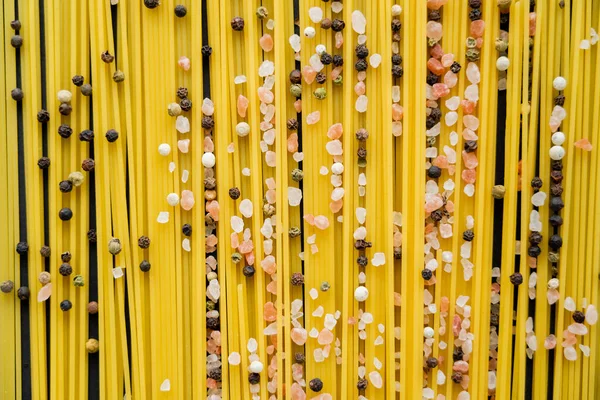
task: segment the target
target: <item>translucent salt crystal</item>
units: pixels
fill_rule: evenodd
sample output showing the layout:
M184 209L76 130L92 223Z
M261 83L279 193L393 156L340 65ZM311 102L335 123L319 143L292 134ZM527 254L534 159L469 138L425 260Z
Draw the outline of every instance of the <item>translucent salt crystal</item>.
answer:
M292 48L295 52L299 52L301 48L301 40L299 35L295 34L289 37L289 44L290 44Z
M191 251L190 240L188 238L184 238L182 242L182 248L186 251L190 252Z
M314 300L318 297L318 293L317 289L313 288L309 291L309 293L310 297Z
M174 162L170 162L169 165L169 172L173 173L176 168L176 164Z
M564 307L567 311L571 311L572 312L576 310L576 306L575 302L571 297L567 297L564 301Z
M248 351L251 353L257 352L258 344L256 340L257 339L251 338L248 340L247 347Z
M182 173L181 181L184 183L186 183L188 181L189 175L189 171L187 170L183 170Z
M584 324L578 323L573 323L568 326L568 331L576 335L584 335L588 333L588 329L587 328Z
M540 192L535 193L531 198L531 201L534 206L539 207L543 206L545 202L547 196L545 192L540 191Z
M243 199L240 203L239 208L240 213L246 218L251 218L253 213L253 205L251 201L247 199Z
M293 157L294 161L299 162L303 161L303 153L301 152L295 152L292 157Z
M402 135L403 127L402 122L398 121L394 121L392 124L392 133L394 137L397 137Z
M188 133L190 130L190 123L188 118L181 115L177 117L176 122L176 130L181 133Z
M324 308L322 306L318 306L312 314L312 316L318 317L322 317L324 314Z
M465 306L469 299L469 296L461 295L456 300L456 306L463 308Z
M468 197L472 197L473 196L475 192L475 188L473 184L470 183L464 186L464 192Z
M230 365L239 365L241 361L241 357L239 353L237 352L232 352L228 357L228 361Z
M339 187L341 188L336 188L332 191L331 196L331 200L336 201L342 199L345 193L345 192L344 188Z
M598 319L598 313L596 307L593 305L589 305L586 309L585 317L585 321L590 325L595 325Z
M178 148L181 153L187 154L189 151L190 139L186 139L182 140L179 140L178 143Z
M360 224L364 224L366 217L367 210L366 209L361 207L357 207L355 211L355 213L357 220Z
M160 391L163 392L169 392L171 388L170 380L169 379L165 379L161 384L160 387Z
M535 335L532 335L528 337L526 341L527 345L532 351L536 351L537 349L537 340Z
M258 70L258 73L260 77L265 77L271 75L273 75L275 70L274 64L273 62L269 60L265 60L260 66Z
M311 125L317 123L320 119L320 113L319 111L315 111L315 112L308 114L306 119L306 123L309 125Z
M590 356L590 347L582 344L579 344L579 347L582 352L586 358Z
M378 389L382 387L383 385L383 380L379 372L375 371L373 371L369 373L369 379L374 387Z
M379 54L376 53L371 56L370 56L369 60L370 64L373 68L377 68L380 64L382 60L382 58L380 54Z
M234 84L241 84L246 82L247 80L246 76L244 75L239 75L234 78Z
M191 65L190 59L189 58L185 56L181 56L178 60L178 64L184 71L188 71L190 69Z
M478 118L472 115L465 115L463 118L463 123L465 127L473 131L476 131L479 127L479 122L480 122Z
M435 21L429 21L426 26L426 29L427 37L436 41L440 40L442 38L443 34L443 25Z
M159 212L159 214L157 218L157 222L163 224L168 222L169 220L169 212L166 212L162 211L164 212Z
M323 10L319 7L311 7L308 11L309 18L310 18L313 23L320 23L323 17Z
M385 264L385 253L377 252L379 253L375 253L371 261L371 264L376 267L380 266Z
M433 399L435 394L435 392L430 388L426 387L422 389L422 398L425 399Z
M456 123L458 119L458 115L457 112L453 111L451 111L445 114L445 122L446 126L452 126Z
M470 62L467 66L466 72L467 78L471 84L478 84L480 81L480 72L479 68L476 63Z
M336 139L336 140L329 141L326 145L326 149L328 153L329 154L333 156L338 156L343 154L342 142L340 140Z
M366 228L362 226L360 226L354 231L353 238L356 240L363 240L366 238L367 232Z
M365 33L366 23L367 23L366 19L364 15L361 11L357 10L356 10L352 12L351 19L352 23L352 27L355 32L359 34L363 34Z
M591 45L589 40L585 39L581 41L579 47L581 49L586 50L590 49Z
M437 123L430 129L426 131L426 136L430 137L434 137L439 135L440 134L441 124L439 123Z
M275 25L275 21L273 19L269 19L266 24L265 23L267 29L272 30L273 30Z
M564 355L566 359L570 361L574 361L577 360L577 355L576 350L571 346L569 346L564 348Z
M214 104L210 98L205 98L203 99L202 108L202 113L207 116L209 116L213 115L214 111Z
M357 99L355 103L355 110L361 113L366 112L368 104L368 98L364 95L360 95Z
M436 158L438 153L438 152L436 147L427 147L425 151L425 157L428 158Z
M449 136L450 142L452 146L455 146L458 142L459 137L457 133L458 132L452 131Z
M594 28L590 28L590 37L591 37L590 41L592 45L594 45L599 41L600 37Z
M460 99L458 96L454 96L446 100L445 104L448 109L452 111L456 111L458 108L460 104Z
M117 267L112 270L112 271L114 279L118 279L123 277L124 275L123 269L121 267Z
M237 233L241 233L243 231L244 227L244 222L241 217L236 216L232 216L231 219L230 224L233 231Z
M470 400L470 396L469 392L466 391L462 391L458 394L457 399L458 400ZM464 377L463 378L464 380Z
M313 71L319 72L324 68L324 64L322 64L320 57L318 54L314 54L309 58L309 62L310 66L315 70Z
M471 254L472 242L465 242L461 245L460 252L460 256L463 258L470 258Z
M358 179L358 184L364 186L367 184L366 175L364 173L360 173Z
M275 322L270 324L264 329L263 330L263 334L267 336L276 335L277 333L277 323Z
M467 87L464 94L466 99L471 101L476 102L479 100L479 89L477 85L473 84Z
M331 314L326 314L324 321L324 327L330 331L334 329L337 323L337 321L333 315Z
M300 189L292 187L288 187L288 201L290 206L298 206L300 203L302 199L302 192Z
M207 295L211 300L216 302L220 297L220 286L218 280L214 279L209 282L209 284L207 288Z

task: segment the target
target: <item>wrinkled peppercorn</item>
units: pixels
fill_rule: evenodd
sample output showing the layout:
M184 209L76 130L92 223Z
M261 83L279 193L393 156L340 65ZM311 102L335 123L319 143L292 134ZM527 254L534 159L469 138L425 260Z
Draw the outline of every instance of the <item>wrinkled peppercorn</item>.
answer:
M203 45L201 49L201 52L203 56L207 57L211 56L213 50L211 46L207 45Z
M562 225L563 223L563 219L560 215L556 214L551 216L550 216L549 220L550 224L554 227L558 227Z
M201 126L205 129L212 129L214 126L214 118L211 116L204 116L201 121Z
M474 9L469 12L469 19L472 21L480 20L482 16L482 12L481 11L477 9Z
M431 21L436 21L436 22L441 20L441 15L439 11L440 10L430 10L428 14L428 20Z
M255 385L253 384L258 384L260 381L260 374L256 373L249 373L248 378L249 383Z
M188 112L186 111L190 111L192 107L192 102L190 99L186 98L185 98L181 100L179 104L182 110Z
M91 243L96 243L97 241L97 237L96 230L94 229L90 229L87 233L88 241Z
M147 8L152 9L153 9L159 6L160 4L160 0L144 0L144 4Z
M359 250L361 250L372 247L372 243L364 240L356 240L354 243L354 247Z
M84 160L83 159L81 166L82 164L82 169L87 172L91 171L93 170L95 166L95 162L93 159L89 158Z
M325 52L321 54L320 59L322 64L324 65L328 65L332 63L333 59L333 57L329 54Z
M184 224L182 227L182 233L186 236L191 236L192 232L192 226L189 224Z
M28 287L24 286L22 287L20 287L17 291L17 296L20 300L24 301L28 300L30 295L30 291Z
M112 63L114 60L114 56L110 54L108 50L107 50L101 54L101 60L106 63Z
M532 244L539 244L542 242L543 238L543 236L538 232L532 232L529 236L529 242Z
M298 123L297 119L293 118L291 118L287 120L287 127L289 130L296 131L298 128Z
M453 361L459 361L463 360L464 353L461 347L455 347L453 351Z
M71 261L72 256L70 252L68 251L61 253L61 258L62 262L67 263Z
M21 29L21 25L22 27L20 20L14 20L10 22L10 27L14 30L16 31Z
M562 171L563 167L562 160L552 160L551 165L551 169L554 171Z
M303 178L304 174L302 170L295 168L297 169L292 170L291 174L292 180L296 181L294 182L299 182L303 180Z
M24 95L23 91L19 88L16 88L11 90L11 98L16 101L20 101L23 99Z
M333 62L332 62L335 67L339 67L343 65L344 61L342 56L340 55L334 55L333 58Z
M368 65L366 61L367 60L361 59L355 63L355 68L358 72L365 71L367 70L368 66Z
M439 76L438 76L433 73L429 71L427 75L426 80L427 84L431 86L438 82L439 80Z
M428 269L424 269L421 271L421 275L423 279L427 281L431 279L433 275L432 271Z
M564 106L565 100L565 96L562 94L560 94L556 96L554 100L554 104L558 106Z
M551 172L551 178L554 183L558 183L562 182L563 178L564 178L562 173L563 172L558 170L554 170L552 171Z
M345 27L345 22L342 20L338 19L334 19L332 22L332 26L331 29L336 32L341 32Z
M326 82L327 76L325 73L321 72L320 72L316 75L315 79L318 84L322 84Z
M552 184L550 188L550 191L553 196L561 196L563 192L563 189L562 184L558 183L559 184Z
M362 378L358 380L357 385L357 389L360 390L366 390L367 386L368 388L368 383L367 379Z
M357 259L357 264L362 267L366 267L368 264L368 259L366 256L362 255L359 255Z
M212 379L218 382L220 382L222 378L222 375L221 368L216 368L211 370L210 370L207 375L208 375L208 378Z
M83 84L80 89L82 95L87 96L91 96L93 90L91 85L89 84Z
M27 242L18 242L16 246L16 251L19 255L23 255L27 254L29 247L29 246Z
M402 78L403 74L403 67L399 65L393 65L392 68L392 73L393 77L398 78Z
M64 116L69 116L72 111L72 107L70 104L66 103L61 103L59 107L59 113Z
M550 208L555 212L557 212L564 208L564 203L561 197L551 197L550 202Z
M177 90L176 95L181 99L185 99L188 95L188 89L184 87L179 87Z
M509 276L511 277L509 278L511 283L516 286L521 285L523 282L523 277L521 273L517 272L516 272Z
M106 132L105 136L108 142L112 143L116 141L118 139L119 135L119 134L116 130L112 129L111 129Z
M45 245L41 247L40 252L41 256L46 258L51 256L51 250L49 246Z
M548 244L551 249L556 251L557 250L561 248L563 244L563 240L562 239L559 235L555 234L551 236L550 237L548 243Z
M91 142L94 138L94 132L91 130L85 130L79 133L79 140L82 141L87 142Z
M575 311L572 316L573 320L577 323L583 323L585 320L585 315L583 312L579 311Z
M84 82L84 77L80 75L75 75L72 77L72 81L75 86L80 87Z
M219 318L207 318L206 321L206 325L208 329L217 330L220 328L220 322Z
M244 28L245 23L243 18L239 17L234 17L231 21L231 26L233 30L238 31L242 31Z
M436 179L440 177L442 172L440 167L435 166L433 165L429 167L429 168L427 171L427 175L431 178L432 178Z
M216 187L216 182L215 178L211 177L208 177L204 179L204 185L206 189L215 189Z
M474 238L474 234L473 230L469 229L470 230L465 230L463 233L463 240L471 242Z
M541 253L541 249L539 246L535 245L531 245L528 249L528 255L531 257L537 258Z
M357 156L360 158L366 158L367 154L367 150L365 148L361 147L357 150Z
M138 245L141 249L145 249L149 248L151 242L149 238L146 236L140 236L138 240Z
M70 264L66 263L63 263L59 268L59 273L63 276L68 276L72 274L73 270Z
M433 210L435 211L431 212L430 216L433 221L438 222L443 218L443 212L440 210Z
M295 286L299 286L304 285L304 277L301 273L297 272L295 273L293 273L291 277L291 284Z
M434 357L429 357L428 359L427 357L426 363L427 367L431 369L436 368L438 364L438 360Z
M369 135L368 131L366 129L362 128L361 128L357 130L355 134L357 140L362 141L364 141L368 139Z
M70 126L65 124L61 124L58 128L58 134L63 138L68 138L72 135L73 131L71 127Z
M360 44L356 46L355 51L356 56L360 59L364 59L369 55L369 51L367 47L363 44Z
M469 7L474 8L480 8L481 6L481 0L469 0Z
M460 71L462 67L461 66L458 62L454 61L450 67L450 70L454 73L456 74Z
M288 234L290 238L295 238L300 236L301 232L301 230L297 227L292 227L288 230Z
M466 142L465 140L463 147L465 151L469 153L474 151L477 150L478 146L478 145L477 141L473 140L467 140Z
M295 69L291 71L289 75L289 79L292 84L300 84L301 82L302 75L300 71L301 70Z
M71 182L67 180L64 180L59 183L59 190L63 193L67 193L72 191L73 186Z
M318 378L313 378L309 383L309 388L314 392L318 392L322 390L323 386L323 382Z
M186 16L187 12L187 10L185 6L180 4L175 6L174 12L177 17L182 18Z
M43 123L47 123L50 119L50 115L48 111L41 109L37 114L37 118L38 122Z
M391 23L391 28L393 32L397 32L400 31L402 25L399 19L393 19Z
M240 192L239 188L235 187L230 189L229 190L229 195L231 199L235 200L239 199L241 193Z
M255 273L255 269L253 266L247 265L248 266L244 266L243 271L242 271L245 277L252 277Z

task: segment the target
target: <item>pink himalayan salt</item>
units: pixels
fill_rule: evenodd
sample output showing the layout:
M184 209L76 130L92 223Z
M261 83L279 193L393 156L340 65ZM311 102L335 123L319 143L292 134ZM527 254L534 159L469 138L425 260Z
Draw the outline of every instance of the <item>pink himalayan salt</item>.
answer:
M479 37L481 38L476 38L476 46L477 48L481 48L483 44L483 38Z
M294 102L294 108L297 113L303 112L302 111L302 101L299 99Z
M313 214L305 214L303 218L305 221L307 223L312 226L314 226L314 218L315 218Z
M266 191L265 195L266 201L267 199L268 204L274 204L276 201L276 192L274 189L270 189Z
M443 48L438 44L435 44L430 50L430 56L433 58L437 59L441 59L444 54Z
M439 155L432 161L432 165L436 166L442 169L448 168L449 165L447 157L444 155Z
M478 103L467 100L463 100L462 99L461 104L463 110L463 114L471 114L474 112L477 105L477 104Z
M429 213L430 213L440 208L444 205L443 197L439 194L437 194L433 196L425 203L425 211Z
M452 324L452 328L454 336L458 336L461 328L461 320L460 316L456 315L454 315Z
M475 153L471 153L464 151L463 150L462 154L465 167L469 169L473 169L477 167L478 163L477 157Z
M476 117L472 115L467 115L463 117L463 123L465 127L471 130L475 131L478 129L479 125L479 119Z
M259 43L262 49L266 52L270 52L273 48L273 39L270 34L265 34L259 39Z
M535 12L530 12L529 15L529 36L534 36L536 31L536 17L537 17Z
M393 104L392 105L392 117L394 121L399 121L403 119L403 107L400 105L396 103L395 103Z
M297 133L293 133L288 136L287 141L287 148L288 152L293 153L297 152L298 150L298 137Z
M320 113L319 111L315 111L307 115L306 121L308 125L311 125L317 123L320 119Z
M358 322L357 321L356 317L352 316L351 315L348 319L347 323L350 325L354 325Z
M239 116L243 118L246 116L246 112L249 104L249 100L244 96L240 94L238 97L237 102L237 111Z
M266 302L263 308L263 317L265 321L272 322L276 320L277 318L277 311L273 303L271 302Z
M454 203L450 200L448 200L446 204L446 210L450 213L454 212Z
M329 220L326 216L320 215L319 215L314 218L314 220L315 226L319 229L323 230L329 227Z
M184 56L181 56L178 61L178 65L185 71L187 71L190 69L191 65L191 63L188 57Z
M338 199L340 200L332 201L329 205L330 209L334 214L338 212L342 209L343 205L343 199Z
M271 275L276 272L277 267L275 262L275 258L270 255L266 257L261 261L261 266L266 273L270 275Z
M432 88L433 93L437 98L441 98L446 96L450 93L450 89L447 87L449 86L444 83L435 83Z
M393 246L396 247L400 247L402 243L402 233L398 231L399 232L395 232L393 236Z
M549 126L551 130L552 133L556 132L558 129L560 125L560 121L557 117L553 116L552 115L549 119Z
M592 150L593 146L592 145L587 138L582 138L574 143L574 146L588 152Z
M478 140L478 136L471 130L467 128L463 130L462 135L464 140Z
M270 167L275 167L276 165L276 153L272 151L267 151L265 154L265 163Z
M303 67L302 71L302 75L306 83L310 85L314 80L317 74L317 70L316 72L313 67L307 65Z
M366 71L360 71L357 75L357 79L362 82L363 81L366 79Z
M238 247L238 251L243 254L245 254L249 253L254 249L252 240L244 240Z
M239 238L237 233L233 232L230 236L231 243L231 247L234 249L237 249L239 245Z
M264 87L259 87L258 90L258 96L261 101L267 104L271 104L273 102L274 98L274 94L268 89Z
M462 379L460 383L461 387L465 390L467 390L469 385L470 379L471 378L467 375L463 375ZM460 395L457 400L461 400ZM464 396L465 400L468 397Z
M454 54L452 53L447 53L442 56L441 61L442 65L446 68L448 68L453 64L454 60Z
M207 351L211 354L220 354L220 346L217 345L214 340L211 339L207 341Z
M292 400L306 400L306 395L303 389L298 383L294 382L291 386L291 394Z
M458 76L453 72L449 70L444 75L443 80L444 84L446 84L448 88L452 88L455 87L458 81Z
M460 372L464 374L468 373L469 369L469 365L467 362L460 360L458 361L456 361L453 365L453 371L458 372Z
M342 66L338 66L333 69L330 74L330 79L333 80L337 79L338 77L341 73L343 69L343 67Z
M437 75L441 75L444 71L444 67L438 59L431 57L427 62L427 64L428 70Z
M268 355L273 355L276 349L275 350L275 346L271 345L269 345L268 347L267 345L266 351ZM271 336L275 336L277 335L273 335ZM270 365L269 368L271 367ZM270 375L270 372L269 373Z
M251 251L249 252L244 254L245 259L248 265L254 265L255 260L255 256L253 251Z
M325 328L324 329L320 331L318 335L317 340L320 345L325 345L329 344L333 342L334 336L332 332Z
M332 140L338 139L342 136L343 132L343 128L341 123L335 123L329 128L327 133L327 137Z
M188 211L194 206L195 202L194 196L192 191L187 190L183 190L180 202L181 207L185 210Z
M560 296L558 291L555 289L548 289L547 296L548 303L551 305L556 303L559 299Z
M214 142L213 142L211 137L209 136L205 136L204 141L204 152L214 152Z
M455 165L448 165L448 172L450 176L453 176L455 172L456 168Z
M277 295L277 281L271 281L267 286L266 288L267 292L273 294L273 295Z
M43 302L45 301L51 296L52 292L52 284L53 283L49 282L40 289L38 293L37 301L39 302Z
M434 21L429 21L426 26L427 37L436 41L438 41L442 38L443 34L443 29L442 24L439 23Z
M273 125L269 122L271 121L261 121L260 126L260 130L263 132L268 130L272 128Z
M208 236L207 235L205 243L209 246L214 247L218 242L218 238L214 235L212 234Z
M180 152L185 154L189 152L190 139L184 139L182 140L178 140L178 148Z
M342 32L336 32L335 37L335 46L337 49L341 48L344 42L343 36Z
M475 183L476 179L476 171L471 169L467 169L462 171L461 176L464 182L468 184L469 183Z
M366 91L366 87L364 82L360 81L354 86L354 90L356 94L356 95L361 96L359 95L364 95Z
M206 383L207 388L210 389L216 389L218 388L218 384L217 384L216 380L215 380L211 378L207 378Z
M483 36L484 31L485 27L485 23L483 20L479 19L479 20L472 21L470 25L470 35L475 38L479 38Z
M292 341L297 345L302 346L306 342L308 335L307 336L307 331L303 328L293 328L290 333Z
M428 0L427 3L427 8L431 10L439 10L442 6L446 4L448 0Z
M444 296L440 299L440 312L447 312L449 309L449 304L450 302L448 297Z

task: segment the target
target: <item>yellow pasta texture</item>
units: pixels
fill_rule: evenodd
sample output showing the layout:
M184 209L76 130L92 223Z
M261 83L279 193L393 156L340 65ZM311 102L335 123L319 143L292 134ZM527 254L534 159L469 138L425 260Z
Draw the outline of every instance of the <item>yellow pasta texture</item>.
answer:
M0 131L0 400L159 400L347 400L482 400L595 400L600 398L598 312L600 277L600 0L6 0L2 1Z

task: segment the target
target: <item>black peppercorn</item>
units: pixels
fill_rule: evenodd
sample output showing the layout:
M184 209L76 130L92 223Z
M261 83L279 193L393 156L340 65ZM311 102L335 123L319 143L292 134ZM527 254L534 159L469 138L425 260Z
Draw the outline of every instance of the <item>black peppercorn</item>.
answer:
M61 253L61 258L62 262L67 263L71 261L72 256L70 252L68 251Z
M85 130L79 133L79 140L82 141L87 142L91 142L94 138L94 132L91 130Z
M395 65L400 65L402 62L402 57L400 55L396 54L395 54L393 55L392 56L392 64Z
M144 4L147 8L152 9L153 9L159 6L160 5L160 1L158 0L144 0Z
M454 61L450 67L450 69L453 73L457 74L461 69L461 65L459 63L455 61L455 63Z
M179 87L177 90L176 95L181 99L185 99L188 95L188 89L184 87Z
M255 273L255 269L253 266L247 265L248 266L244 266L243 271L242 270L244 276L248 277L252 277Z
M80 89L82 95L85 96L91 96L92 94L92 87L91 85L86 83L87 84L83 84Z
M63 300L60 304L60 309L65 312L71 309L72 307L72 303L68 300Z
M338 19L334 19L332 22L332 24L331 29L336 32L341 32L345 27L345 22L342 20Z
M402 78L403 74L403 67L399 65L393 65L392 68L392 73L393 77L398 78Z
M509 19L509 13L500 13L500 24L504 24L508 23Z
M564 208L564 203L561 197L554 196L556 197L551 197L549 204L550 204L550 208L555 212L557 212Z
M301 70L296 69L294 70L292 70L289 75L289 79L292 84L300 84L301 82L302 75L300 71Z
M443 217L443 212L440 210L434 210L430 215L431 219L435 222L440 222Z
M463 359L464 354L462 348L460 347L455 347L453 351L453 361L462 361Z
M543 239L543 236L538 232L532 232L529 236L529 242L532 244L536 245L541 243Z
M431 21L436 21L436 22L441 20L441 15L439 11L440 10L430 10L428 14L428 20Z
M214 118L211 116L204 116L201 121L201 126L205 129L212 129L214 126Z
M363 147L359 147L359 149L357 151L357 156L360 158L366 158L367 154L367 150L364 148Z
M316 75L315 79L318 84L322 84L326 82L327 76L325 73L321 72L320 72Z
M564 106L565 100L565 96L562 94L560 94L556 96L554 100L554 104L558 106Z
M585 320L585 315L583 312L579 311L575 311L572 316L573 320L577 323L583 323Z
M46 123L50 120L50 116L49 111L41 109L37 114L37 120L41 123Z
M13 35L11 39L11 45L15 48L19 48L22 46L23 42L23 38L19 35Z
M59 273L63 276L68 276L72 274L73 270L70 264L66 263L63 263L59 268Z
M482 12L478 9L474 9L469 12L469 19L472 21L480 20L482 16Z
M333 59L333 57L329 54L325 52L321 54L320 59L322 64L324 65L328 65L332 63Z
M105 136L108 142L112 143L116 141L118 139L119 135L119 134L116 130L112 129L111 129L106 132Z
M360 59L364 59L369 55L369 51L367 47L363 44L360 44L356 46L355 51L356 56Z
M437 121L433 118L430 116L429 115L426 119L426 128L429 129L433 128L439 121Z
M91 243L96 243L97 241L97 237L96 230L94 229L90 229L87 233L88 241Z
M557 170L553 170L552 172L551 170L551 178L554 183L560 183L564 179L562 171Z
M18 242L16 246L16 251L19 255L23 255L27 254L29 247L29 246L27 242Z
M441 110L438 108L432 108L429 116L434 120L437 122L439 122L441 118L442 114Z
M5 281L0 284L0 291L3 293L11 293L14 288L14 282L10 280L6 280L8 281Z
M203 45L201 49L201 52L203 56L207 57L211 56L213 50L211 46L207 45Z
M358 255L357 261L356 259L358 265L362 267L366 267L368 264L368 259L366 256L362 255L360 255L359 257Z
M72 135L73 131L71 127L70 126L65 124L61 124L58 128L58 134L63 138L68 138Z
M49 246L45 245L41 247L40 252L41 256L46 258L50 257L51 253L51 250Z
M363 59L359 59L355 64L355 68L358 72L365 71L367 70L368 66L367 61Z
M17 291L17 296L20 300L24 301L29 299L30 293L30 291L28 287L24 286L22 287L20 287Z
M427 175L431 178L432 178L436 179L440 177L442 172L440 167L435 166L433 165L429 167L429 168L427 171Z
M562 239L559 235L555 234L551 236L550 237L548 243L548 244L551 249L556 251L557 250L561 248L563 244L563 240Z
M68 208L64 208L59 211L59 218L63 221L67 221L71 219L73 215L73 212Z
M367 386L368 388L368 383L367 379L362 378L358 380L357 385L357 389L360 390L366 390Z
M473 140L467 140L466 142L465 140L463 147L465 151L469 153L474 151L477 150L478 146L478 145L477 141Z
M354 242L354 246L357 250L361 250L372 247L372 243L364 240L357 240Z
M182 233L186 236L191 236L192 232L192 226L189 224L184 224L182 227Z
M511 283L516 286L521 285L523 282L523 277L521 273L517 272L516 272L509 276L511 277L509 278Z
M244 28L245 22L244 24L244 19L240 17L234 17L231 21L231 26L233 30L238 31L242 31Z
M47 157L42 157L38 160L37 164L40 169L47 169L50 165L50 159Z
M300 286L304 284L304 277L301 273L297 272L295 273L293 273L291 277L291 284L295 286Z
M151 267L150 261L145 260L141 261L141 262L139 266L142 272L146 272L150 271Z
M207 318L206 320L206 324L207 328L214 330L218 330L220 327L220 322L219 318Z
M222 378L222 375L221 368L214 368L208 372L208 378L212 379L218 382L220 382Z
M59 183L59 190L63 193L67 193L72 191L73 186L71 182L67 180L64 180Z
M59 113L64 116L69 116L72 111L72 107L70 104L66 103L61 103L59 107Z
M145 249L149 248L150 244L150 239L146 236L140 236L140 237L138 240L138 245L141 249Z
M393 32L397 32L400 31L402 25L399 19L393 19L391 23L391 28Z
M101 55L101 60L106 63L112 63L114 60L114 56L110 54L108 50L105 50Z
M556 214L553 215L549 217L549 219L550 224L554 227L558 227L562 225L563 223L563 219L560 215Z
M192 102L190 99L186 98L185 98L181 100L179 104L182 110L188 112L186 111L190 111L192 107Z
M83 160L81 166L82 164L82 169L87 172L91 171L93 170L95 166L95 162L93 159L89 158Z
M439 76L436 75L430 71L429 71L427 75L426 80L427 84L431 86L438 82L439 80Z
M469 0L469 7L474 8L480 8L481 6L481 0Z
M469 229L463 232L463 240L471 242L474 238L474 234L473 230Z
M333 58L333 64L335 67L339 67L343 65L343 57L340 55L334 55Z
M369 135L368 131L366 129L362 128L361 128L357 130L355 134L357 140L362 141L364 141L368 139Z
M323 382L318 378L313 378L309 383L309 388L314 392L318 392L322 390L323 386Z
M491 314L490 317L490 325L493 326L498 326L499 324L499 315L495 314Z
M432 271L428 269L424 269L421 271L421 275L423 279L427 281L431 279L433 275Z
M260 374L256 373L249 373L248 378L249 383L255 385L253 384L258 384L260 381Z
M18 102L22 100L24 96L22 89L18 88L16 88L11 90L11 98L16 101L18 101Z
M241 193L239 189L240 188L235 187L230 189L229 190L229 195L231 199L236 200L240 198Z
M16 31L21 29L21 22L18 20L14 20L10 22L10 27L14 30Z
M429 357L428 359L427 357L426 363L427 367L431 369L437 367L438 363L438 362L437 358L433 357Z
M83 85L84 81L84 77L80 75L75 75L72 77L72 81L75 86L79 87Z
M177 4L174 10L176 16L180 18L182 18L186 16L187 12L187 10L185 6L180 4L178 6Z
M295 131L297 130L299 125L297 119L293 118L291 118L287 120L287 128L290 130Z
M451 378L453 382L458 384L461 383L462 379L462 373L458 372L454 372L451 376Z
M296 363L303 364L305 361L305 356L303 353L297 352L296 352L294 356L294 361L295 359Z
M332 23L331 19L327 18L323 18L320 24L321 28L326 30L331 28L332 24Z
M528 255L531 257L537 258L541 253L541 249L539 246L535 245L531 245L528 249Z

